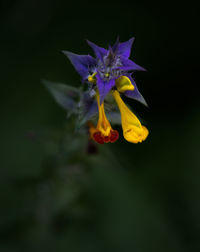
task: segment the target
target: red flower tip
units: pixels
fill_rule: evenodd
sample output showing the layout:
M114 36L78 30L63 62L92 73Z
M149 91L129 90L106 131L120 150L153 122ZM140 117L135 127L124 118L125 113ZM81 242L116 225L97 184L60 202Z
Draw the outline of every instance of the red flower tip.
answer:
M93 138L96 142L100 144L104 144L104 139L100 131L98 131L93 134Z
M112 130L110 133L110 142L113 143L118 140L119 136L119 134L117 130Z
M92 136L95 141L100 144L109 143L109 142L113 143L118 140L119 136L119 134L117 130L111 130L109 136L103 136L103 135L100 131L96 131Z

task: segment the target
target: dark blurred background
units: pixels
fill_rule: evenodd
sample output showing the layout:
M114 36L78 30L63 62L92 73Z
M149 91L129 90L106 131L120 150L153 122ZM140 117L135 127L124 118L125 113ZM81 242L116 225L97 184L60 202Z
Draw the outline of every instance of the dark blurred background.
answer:
M200 251L200 109L199 93L197 88L199 84L198 74L200 65L198 56L199 40L198 6L192 1L186 3L175 1L80 1L48 0L0 0L0 29L1 33L0 46L1 63L0 72L1 87L0 126L1 165L0 182L0 252L21 251L92 251L135 251L139 252L154 251ZM113 44L118 35L123 42L135 36L131 58L149 71L135 74L138 87L149 105L149 109L134 101L126 100L129 104L146 122L151 134L144 143L135 145L125 141L119 128L121 139L115 144L107 144L97 149L94 145L88 150L87 136L75 132L73 122L67 120L65 111L57 105L40 81L43 78L79 87L81 79L65 56L61 54L61 50L67 50L80 54L92 53L85 40L89 39L103 47Z

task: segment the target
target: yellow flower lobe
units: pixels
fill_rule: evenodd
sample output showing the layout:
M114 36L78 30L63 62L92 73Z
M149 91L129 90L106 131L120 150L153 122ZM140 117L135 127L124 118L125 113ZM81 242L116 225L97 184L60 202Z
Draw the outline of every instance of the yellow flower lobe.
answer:
M148 129L140 123L139 119L136 116L125 104L121 98L119 92L117 91L113 91L113 95L118 106L121 114L121 120L124 138L128 141L134 143L138 143L144 141L147 137L149 133Z

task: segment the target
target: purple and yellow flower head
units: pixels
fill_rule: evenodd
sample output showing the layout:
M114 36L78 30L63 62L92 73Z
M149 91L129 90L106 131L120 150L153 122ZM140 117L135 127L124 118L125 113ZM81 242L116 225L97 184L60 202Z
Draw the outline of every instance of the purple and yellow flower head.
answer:
M118 131L112 129L111 125L106 116L104 106L104 101L108 95L112 95L121 113L121 121L124 137L128 142L136 143L144 141L148 135L148 131L146 127L142 125L138 119L122 100L121 95L124 95L130 98L137 100L146 105L146 103L139 91L134 80L133 81L132 74L136 71L144 71L146 70L129 59L134 38L132 38L125 42L121 43L117 40L113 46L109 46L108 50L104 49L89 41L87 41L89 45L93 50L95 55L95 58L89 55L80 55L65 51L62 52L67 56L78 73L80 74L82 81L88 84L88 88L90 95L90 99L95 99L97 103L90 102L90 105L87 109L93 113L96 107L98 108L99 119L96 127L90 122L88 123L90 135L92 139L101 144L111 142L115 142L119 136Z

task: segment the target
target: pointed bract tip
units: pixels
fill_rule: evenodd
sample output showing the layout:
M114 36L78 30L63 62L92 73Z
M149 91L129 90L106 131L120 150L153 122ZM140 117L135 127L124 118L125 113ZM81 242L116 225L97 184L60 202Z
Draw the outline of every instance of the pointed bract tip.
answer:
M87 44L90 46L96 45L95 46L97 45L95 44L89 40L87 38L86 40Z
M77 54L64 50L60 51L66 56L69 58L71 56L75 55Z
M135 39L135 37L132 37L128 40L133 43Z
M147 72L147 69L138 65L140 68L140 69L137 70L139 71Z
M112 47L112 48L114 52L118 50L117 49L119 44L119 36L117 36L117 38L115 42Z

